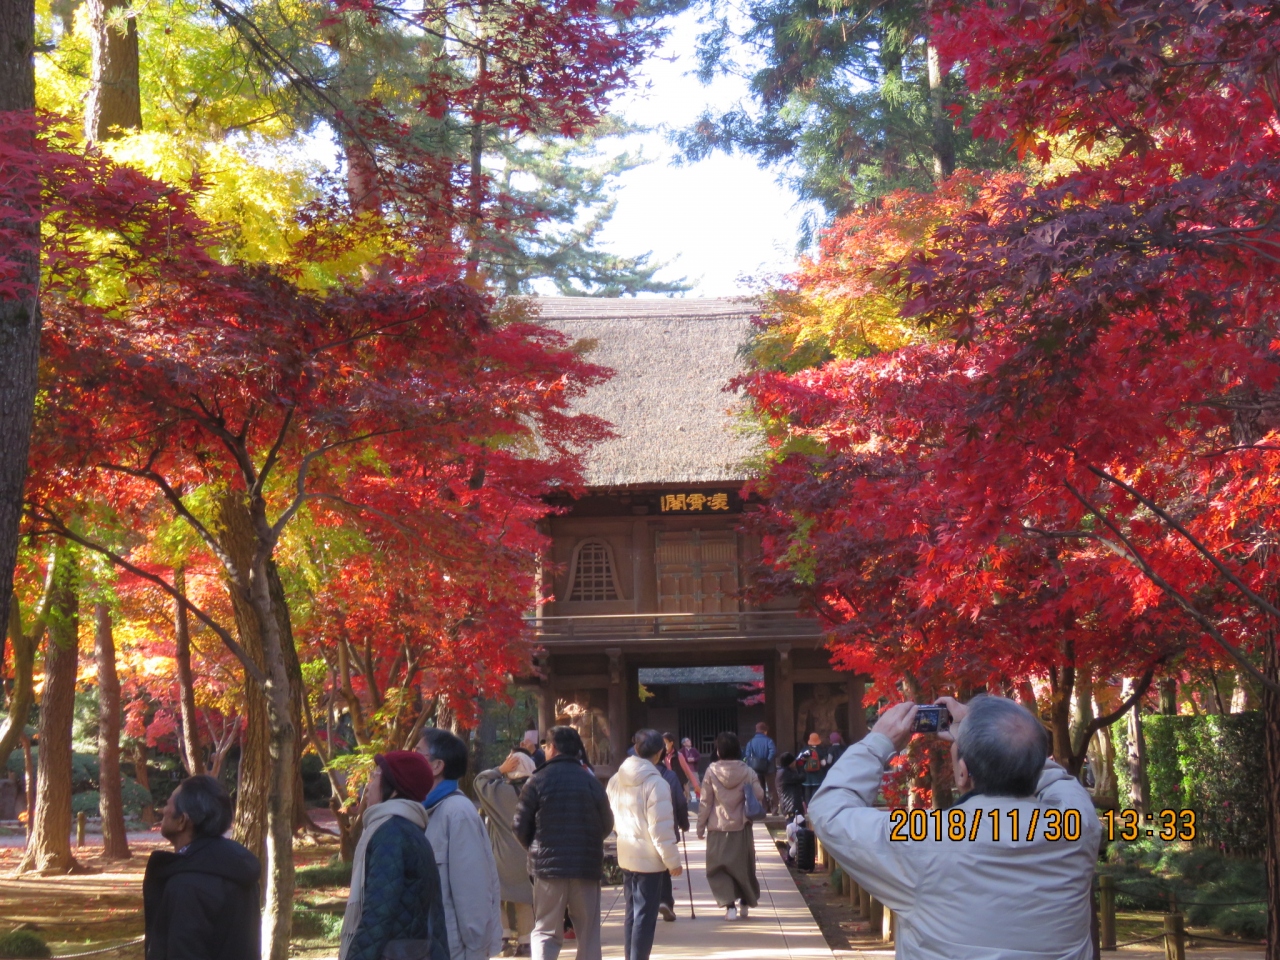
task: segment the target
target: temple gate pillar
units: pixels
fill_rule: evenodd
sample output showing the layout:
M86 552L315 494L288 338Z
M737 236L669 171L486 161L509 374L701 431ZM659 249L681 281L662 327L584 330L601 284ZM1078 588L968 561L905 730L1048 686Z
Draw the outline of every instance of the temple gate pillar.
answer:
M609 661L608 716L610 745L612 754L611 760L614 767L619 767L626 757L629 746L630 733L627 729L627 692L625 680L627 673L621 648L608 648L606 651Z
M866 711L863 705L863 699L865 691L865 681L863 675L856 675L847 681L847 691L849 699L849 712L848 727L850 735L850 743L856 743L867 735Z
M794 683L792 677L791 644L778 644L777 649L778 660L774 671L775 683L775 726L774 735L780 752L795 752L796 748L794 691Z

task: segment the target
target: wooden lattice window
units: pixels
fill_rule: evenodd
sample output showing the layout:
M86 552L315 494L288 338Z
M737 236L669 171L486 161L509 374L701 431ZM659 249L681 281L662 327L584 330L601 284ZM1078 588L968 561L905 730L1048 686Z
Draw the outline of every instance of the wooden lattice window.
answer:
M571 602L611 601L621 599L611 549L605 541L597 539L588 539L579 544L575 552L568 597Z

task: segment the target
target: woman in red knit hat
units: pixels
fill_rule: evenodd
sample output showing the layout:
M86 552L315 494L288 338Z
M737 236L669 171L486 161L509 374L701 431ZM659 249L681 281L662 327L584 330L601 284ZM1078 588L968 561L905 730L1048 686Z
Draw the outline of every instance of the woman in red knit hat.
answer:
M340 960L450 960L440 881L434 854L424 834L428 815L421 804L435 782L430 765L420 754L412 751L392 751L374 756L375 765L364 793L363 831L355 852L350 895L342 926Z

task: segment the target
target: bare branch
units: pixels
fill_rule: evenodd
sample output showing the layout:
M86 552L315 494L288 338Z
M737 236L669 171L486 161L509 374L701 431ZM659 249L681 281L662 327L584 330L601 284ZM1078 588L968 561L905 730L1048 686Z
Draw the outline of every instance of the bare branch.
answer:
M1252 590L1245 584L1211 551L1181 524L1153 501L1142 494L1130 485L1096 467L1087 465L1090 472L1120 487L1148 508L1192 544L1199 553L1203 556L1234 586L1254 605L1274 617L1280 618L1280 610Z
M1195 607L1191 602L1154 570L1132 542L1114 522L1095 506L1068 482L1064 480L1064 484L1074 497L1103 522L1121 542L1122 546L1099 535L1096 539L1121 557L1135 566L1201 626L1210 637L1247 673L1273 692L1280 693L1280 685L1268 678L1257 669L1243 652L1224 638L1212 620Z
M268 678L233 636L202 609L193 604L184 594L162 578L137 566L109 548L72 531L57 517L51 513L40 515L29 509L31 515L46 524L49 530L62 538L72 541L105 557L124 570L158 587L213 631L244 666L246 673L266 691Z

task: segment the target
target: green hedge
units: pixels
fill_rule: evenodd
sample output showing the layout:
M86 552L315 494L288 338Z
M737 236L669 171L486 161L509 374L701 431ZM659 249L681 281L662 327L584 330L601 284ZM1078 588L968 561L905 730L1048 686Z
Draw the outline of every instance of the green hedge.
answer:
M122 779L122 797L126 816L139 816L143 805L154 804L152 795L134 780L125 775ZM87 816L100 816L100 794L97 789L74 794L72 798L72 807L73 813L85 812Z
M1259 711L1225 715L1188 716L1146 715L1142 717L1152 809L1193 809L1197 815L1197 842L1211 845L1231 853L1260 856L1265 848L1265 829L1262 799L1265 795L1263 741L1263 720ZM1118 722L1112 729L1116 744L1121 806L1127 805L1129 782L1123 759L1127 753L1127 725Z

